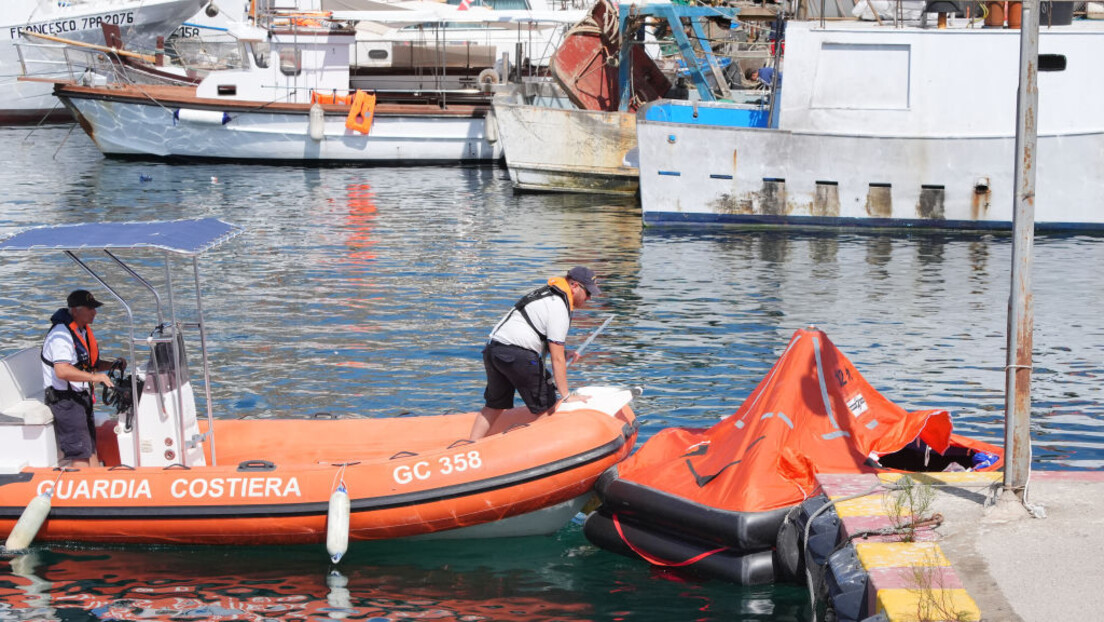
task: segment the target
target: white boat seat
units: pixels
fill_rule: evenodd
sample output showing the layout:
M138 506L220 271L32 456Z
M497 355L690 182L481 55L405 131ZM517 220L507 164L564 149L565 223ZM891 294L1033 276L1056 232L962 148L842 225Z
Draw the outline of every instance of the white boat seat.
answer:
M44 386L42 376L42 366L38 347L31 347L0 359L0 425L47 425L53 422L52 412L43 402Z

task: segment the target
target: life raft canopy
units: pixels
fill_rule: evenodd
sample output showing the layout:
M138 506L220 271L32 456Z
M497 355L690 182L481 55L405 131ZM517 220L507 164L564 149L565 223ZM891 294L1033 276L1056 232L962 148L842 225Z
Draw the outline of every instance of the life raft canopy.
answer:
M37 251L61 251L117 299L126 313L129 338L126 345L129 361L136 361L135 344L150 347L148 363L127 378L133 402L120 413L118 448L124 462L133 466L201 466L206 462L205 449L209 450L212 466L217 464L214 440L209 368L198 265L198 256L241 234L242 228L214 218L167 221L71 224L32 228L15 234L0 242L0 252ZM113 251L134 249L159 250L165 253L165 272L170 273L170 255L191 257L193 265L196 323L178 323L171 280L162 294L134 268L125 263ZM138 332L131 304L83 259L97 251L102 252L152 295L156 308L156 320L153 330ZM184 327L199 329L208 425L207 432L200 435L184 346L183 331ZM165 438L173 439L173 449L162 452L142 452L142 444ZM159 398L142 400L143 391L158 394ZM139 375L145 375L146 387L142 387ZM136 334L149 335L138 341Z

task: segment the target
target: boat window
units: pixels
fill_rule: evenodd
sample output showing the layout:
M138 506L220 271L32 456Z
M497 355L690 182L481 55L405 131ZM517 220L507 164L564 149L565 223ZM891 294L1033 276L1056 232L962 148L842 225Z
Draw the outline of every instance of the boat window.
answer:
M910 62L910 45L829 43L825 41L818 59L812 91L813 95L811 104L813 108L865 110L907 110L909 106Z
M269 67L268 55L270 50L270 45L266 42L253 42L248 44L250 53L253 58L255 65L260 68L265 68Z
M373 60L384 60L388 58L388 51L380 49L374 49L368 51L368 57Z
M283 75L290 76L297 76L301 74L302 68L302 54L300 49L295 48L293 49L283 49L279 51L280 66L280 70Z

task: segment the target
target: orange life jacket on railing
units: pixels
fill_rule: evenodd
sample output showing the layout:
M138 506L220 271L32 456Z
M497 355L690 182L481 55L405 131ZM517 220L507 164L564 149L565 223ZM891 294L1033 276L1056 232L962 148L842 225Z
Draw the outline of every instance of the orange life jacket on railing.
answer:
M317 103L323 105L348 105L352 103L354 99L354 94L344 95L339 95L333 91L329 92L317 91L311 90L311 104Z
M345 124L348 129L359 132L363 134L368 134L371 129L374 117L374 111L376 103L376 94L357 90L353 99Z

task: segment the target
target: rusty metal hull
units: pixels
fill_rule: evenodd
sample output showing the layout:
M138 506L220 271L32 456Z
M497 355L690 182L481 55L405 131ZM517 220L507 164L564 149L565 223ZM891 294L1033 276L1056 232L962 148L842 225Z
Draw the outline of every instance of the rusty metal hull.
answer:
M496 99L494 104L499 136L513 185L518 190L634 195L638 188L638 169L635 164L636 136L636 116L630 113L592 111L521 104Z

